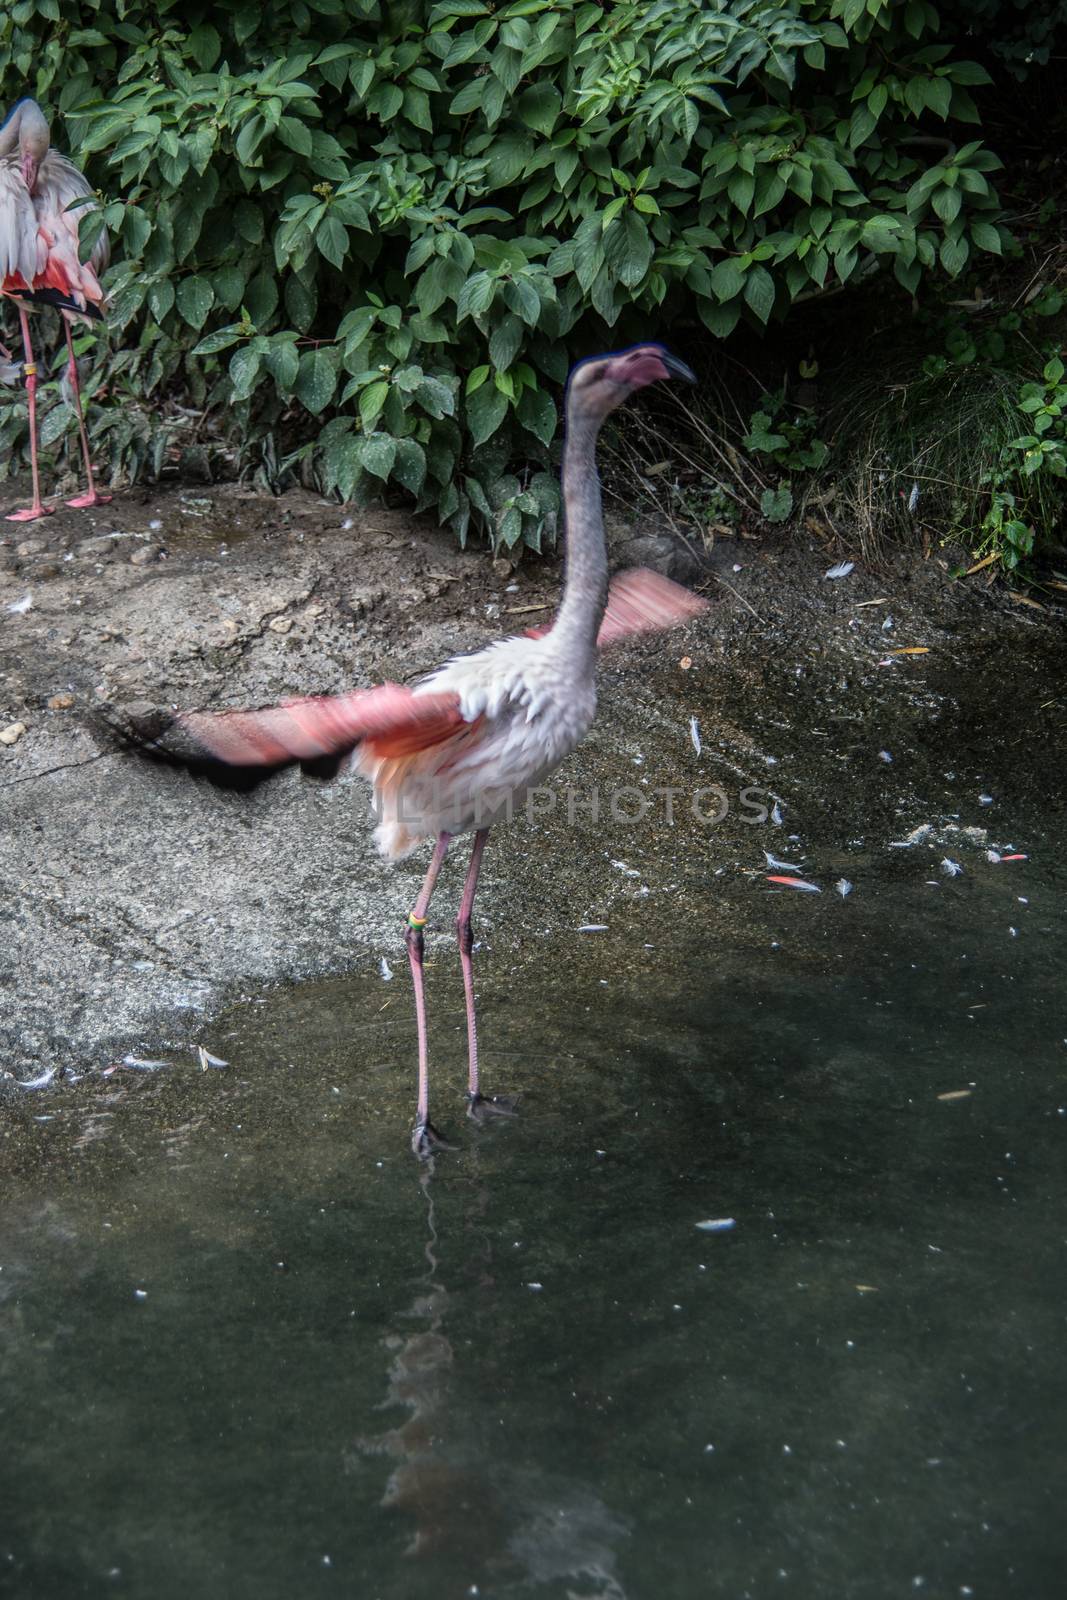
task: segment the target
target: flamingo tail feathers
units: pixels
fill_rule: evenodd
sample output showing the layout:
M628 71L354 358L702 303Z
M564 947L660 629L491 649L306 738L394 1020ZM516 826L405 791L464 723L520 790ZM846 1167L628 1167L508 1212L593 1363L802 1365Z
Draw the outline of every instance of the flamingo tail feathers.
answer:
M5 286L4 293L14 298L38 305L47 306L94 320L103 320L103 313L90 301L81 304L68 293L54 287L26 288L9 288Z

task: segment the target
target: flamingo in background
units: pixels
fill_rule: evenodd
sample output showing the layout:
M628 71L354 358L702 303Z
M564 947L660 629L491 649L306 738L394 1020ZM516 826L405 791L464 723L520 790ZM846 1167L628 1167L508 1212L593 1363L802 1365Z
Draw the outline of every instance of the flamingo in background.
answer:
M83 412L71 328L72 318L101 319L104 296L98 278L110 259L106 234L102 231L86 263L80 263L78 219L85 206L70 211L71 204L94 194L88 182L69 160L50 147L50 127L45 114L32 98L22 98L14 105L0 128L0 292L18 304L24 351L23 371L28 400L33 492L33 505L9 514L8 521L34 521L55 509L42 504L38 472L36 406L37 371L30 336L27 304L48 305L61 311L68 349L68 375L73 391L87 479L87 491L66 503L72 507L88 507L111 499L96 490Z
M571 373L566 394L563 490L566 522L565 585L554 624L453 659L411 687L391 684L338 696L307 698L259 711L183 714L176 719L178 743L135 735L142 752L246 786L234 769L251 769L250 781L297 761L321 775L333 775L345 756L375 787L378 850L389 859L402 859L429 837L435 840L432 858L405 932L412 974L418 1035L418 1100L411 1147L423 1159L443 1143L429 1119L429 1068L423 974L424 932L434 888L452 836L474 831L474 842L456 926L464 981L468 1035L468 1115L477 1121L512 1110L508 1103L480 1092L470 922L488 828L510 816L584 738L596 710L595 669L597 647L638 632L669 627L705 610L708 602L645 568L622 573L609 585L595 444L604 419L644 385L674 377L696 381L690 369L658 344L645 344L581 362Z

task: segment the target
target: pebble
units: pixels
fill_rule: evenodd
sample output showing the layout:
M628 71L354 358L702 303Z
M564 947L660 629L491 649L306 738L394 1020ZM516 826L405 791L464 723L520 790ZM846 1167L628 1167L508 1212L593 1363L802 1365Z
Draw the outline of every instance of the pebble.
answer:
M35 539L29 539L19 544L16 548L16 552L18 556L23 557L31 556L42 552L46 549L46 545L43 540Z
M292 619L288 617L275 617L268 624L269 629L274 632L280 634L286 634L291 630L292 624Z
M70 709L74 704L74 695L68 692L63 692L53 695L47 702L48 709L55 710L63 710Z
M153 545L146 545L138 548L129 556L129 564L137 566L147 565L157 560L160 554L159 548Z
M0 731L0 743L10 746L14 745L27 731L26 725L20 721L8 725Z

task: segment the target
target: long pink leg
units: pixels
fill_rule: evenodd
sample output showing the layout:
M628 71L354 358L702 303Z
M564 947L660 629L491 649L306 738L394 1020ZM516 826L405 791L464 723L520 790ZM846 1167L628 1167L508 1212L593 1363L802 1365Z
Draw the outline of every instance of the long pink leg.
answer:
M424 1159L432 1154L435 1148L447 1147L430 1122L428 1106L429 1094L428 1048L423 973L424 937L423 931L431 898L450 842L450 834L442 832L438 837L431 860L413 911L409 915L405 938L413 980L418 1038L418 1097L416 1119L412 1134L412 1150L419 1158Z
M67 501L67 505L74 508L87 508L97 504L105 504L111 502L112 496L100 494L96 488L92 469L90 449L84 419L76 361L70 325L64 317L64 323L69 356L68 367L68 377L73 389L81 444L87 480L87 492Z
M54 508L43 505L40 494L37 447L36 402L37 378L27 313L20 303L19 312L24 348L25 380L28 402L28 415L31 440L31 466L33 490L33 503L31 507L19 510L7 515L6 520L21 522L36 520L53 512Z
M473 942L471 919L483 852L488 838L488 829L481 829L476 834L456 926L465 992L468 1041L469 1076L468 1083L468 1116L479 1123L492 1115L514 1115L514 1109L508 1101L499 1097L485 1097L480 1093L476 1015L472 960Z

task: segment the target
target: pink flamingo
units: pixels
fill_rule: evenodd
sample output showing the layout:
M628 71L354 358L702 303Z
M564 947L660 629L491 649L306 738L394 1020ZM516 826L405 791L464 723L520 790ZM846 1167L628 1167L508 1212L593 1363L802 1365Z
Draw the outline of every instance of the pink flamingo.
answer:
M23 371L28 400L33 491L33 505L10 514L8 521L34 521L55 509L42 504L38 470L36 410L37 371L30 337L27 304L49 305L61 311L68 349L68 374L73 391L87 479L87 492L67 502L72 507L87 507L110 500L95 488L70 325L73 318L100 319L104 296L98 278L110 259L106 236L102 231L86 263L80 262L78 220L84 207L69 209L73 203L93 195L90 185L69 160L50 147L50 125L39 105L29 97L17 101L0 128L0 292L18 304L24 351Z
M411 1147L421 1159L443 1143L429 1119L429 1070L423 974L424 932L434 888L452 836L474 831L474 842L456 926L464 981L468 1036L468 1115L477 1121L513 1110L505 1100L481 1095L473 980L471 920L479 871L490 826L510 816L581 741L594 718L596 648L641 631L669 627L704 610L708 602L653 572L638 568L609 582L594 444L604 419L642 386L672 377L695 381L690 369L657 344L644 344L619 353L585 360L572 370L566 394L563 484L566 519L566 571L562 601L553 625L453 659L410 688L392 684L339 696L310 698L259 711L185 714L177 718L182 747L141 743L146 752L223 778L227 769L276 769L296 761L325 776L334 772L346 754L375 787L378 850L387 858L402 859L428 837L435 840L431 861L406 929L418 1031L418 1100Z

